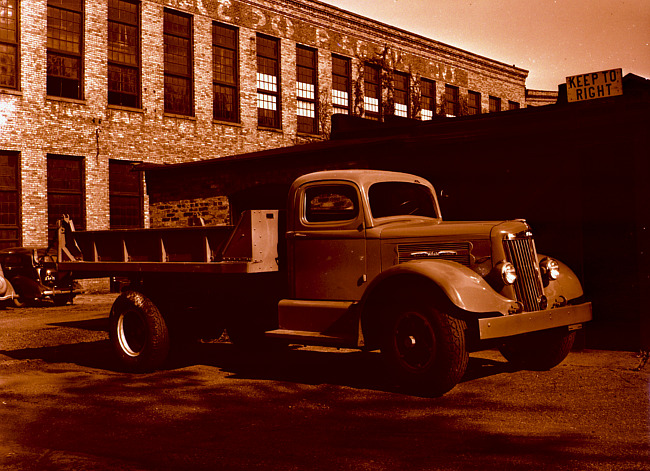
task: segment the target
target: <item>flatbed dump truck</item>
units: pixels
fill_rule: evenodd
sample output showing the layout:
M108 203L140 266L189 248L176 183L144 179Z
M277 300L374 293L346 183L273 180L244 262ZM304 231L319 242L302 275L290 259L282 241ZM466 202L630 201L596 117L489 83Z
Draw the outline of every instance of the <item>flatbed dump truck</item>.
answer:
M433 186L423 178L403 173L365 170L341 170L311 173L298 178L290 188L286 211L277 209L245 211L236 226L204 226L135 230L73 231L65 220L59 231L59 270L72 272L75 278L122 277L130 281L113 304L109 317L111 345L124 368L143 372L164 366L172 344L208 336L218 337L225 327L233 343L255 348L272 340L289 344L318 345L382 351L388 373L400 384L439 395L451 389L464 377L470 351L498 347L507 360L529 369L548 369L560 363L571 350L577 329L592 318L591 303L585 302L579 278L563 263L537 253L530 226L523 220L468 222L444 222Z

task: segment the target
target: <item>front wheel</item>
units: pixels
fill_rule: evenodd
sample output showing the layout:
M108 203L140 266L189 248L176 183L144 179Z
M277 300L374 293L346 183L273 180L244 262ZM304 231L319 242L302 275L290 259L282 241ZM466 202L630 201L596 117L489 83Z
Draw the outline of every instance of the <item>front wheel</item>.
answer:
M500 352L508 361L521 368L540 371L547 370L559 364L567 357L574 343L576 332L570 331L566 328L558 328L548 330L530 333L515 337L506 341L500 348Z
M109 335L112 346L122 366L131 371L150 371L161 367L165 362L168 356L170 347L169 335L166 322L159 310L149 298L137 291L124 291L115 301L112 307L109 319Z
M420 390L429 394L440 395L452 389L462 378L467 367L469 357L465 345L465 323L434 308L417 303L412 305L392 307L385 315L381 343L381 351L385 358L388 367L399 382L409 388Z

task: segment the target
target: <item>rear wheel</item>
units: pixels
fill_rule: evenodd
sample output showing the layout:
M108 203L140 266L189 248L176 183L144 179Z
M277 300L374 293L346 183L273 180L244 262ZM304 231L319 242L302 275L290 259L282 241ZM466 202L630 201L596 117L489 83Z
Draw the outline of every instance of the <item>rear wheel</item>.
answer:
M109 336L114 350L120 362L126 369L134 371L150 371L161 367L168 357L170 346L168 329L165 320L157 307L142 293L135 291L125 291L114 301L109 320Z
M438 395L443 394L453 388L462 378L467 367L468 355L465 345L465 322L448 315L422 302L401 306L394 306L388 310L384 320L381 337L381 349L388 367L399 382L410 388L414 388L430 394Z
M568 355L573 345L575 338L575 331L570 332L565 328L557 328L557 329L535 332L515 337L505 342L500 348L500 352L508 361L521 368L533 370L547 370L561 363Z

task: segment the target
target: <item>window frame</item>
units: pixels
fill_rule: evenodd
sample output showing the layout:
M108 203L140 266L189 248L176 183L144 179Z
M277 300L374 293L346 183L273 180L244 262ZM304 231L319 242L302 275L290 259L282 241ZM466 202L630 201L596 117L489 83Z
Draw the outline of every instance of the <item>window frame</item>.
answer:
M77 230L84 230L86 226L85 184L85 157L56 154L47 154L47 191L48 223L47 227L48 231L48 241L52 242L56 240L57 234L57 221L61 216L61 214L53 215L53 207L52 195L63 196L65 195L77 197L78 201L79 218L76 215L70 214ZM58 162L77 162L79 169L79 187L71 188L52 188L51 184L53 181L51 164ZM67 178L63 180L70 183L71 179Z
M501 99L497 97L493 96L489 96L489 112L491 113L498 112L502 111L502 108Z
M364 83L364 116L365 118L377 121L382 121L382 96L381 75L381 71L379 67L373 64L365 63L364 66L364 73L363 77ZM368 106L377 107L377 111L369 111ZM376 100L377 104L372 103L368 100ZM374 89L376 93L370 93ZM369 75L372 70L373 76Z
M258 127L278 130L282 129L281 98L281 71L280 67L281 49L280 39L262 34L256 33L256 80L258 123ZM261 54L265 48L273 50L274 56ZM259 105L267 103L275 106L275 108L268 108ZM267 74L260 71L268 71L268 66L273 69L273 74ZM265 77L276 80L265 81ZM272 43L273 47L266 47Z
M317 49L298 44L296 46L296 77L297 109L297 132L302 133L315 135L319 133L318 112L319 95L318 92L318 53ZM301 115L301 104L302 102L306 113L313 112L313 117ZM305 62L301 63L301 50L304 54L303 59L312 61L310 65ZM301 83L305 85L311 85L313 90L301 89ZM310 79L312 83L306 82L301 82L301 77ZM307 96L311 93L311 97ZM311 54L311 57L306 57Z
M84 73L85 39L84 35L85 19L85 1L77 0L79 4L79 10L72 9L69 5L64 6L66 0L47 0L47 13L46 71L46 92L48 97L78 100L84 100ZM50 46L50 40L56 41L54 33L58 31L69 33L71 32L63 27L54 30L54 22L50 20L53 10L57 11L61 16L64 12L70 15L79 15L79 20L78 24L79 28L78 36L79 50L76 52ZM56 75L51 72L50 64L54 62L53 58L77 60L77 64L75 68L77 75L77 79L71 79L63 75ZM73 83L76 83L76 94L72 94ZM65 71L66 67L62 61L60 65ZM71 33L74 36L74 29ZM68 81L68 87L65 86Z
M421 96L420 111L420 117L422 121L432 120L435 115L436 117L436 109L437 105L436 101L436 81L429 79L425 78L421 78L420 85ZM430 84L426 86L430 86L430 94L425 94L425 84ZM425 108L425 100L428 101L430 100L430 104L431 108ZM431 112L431 116L425 116L424 110Z
M142 91L141 93L142 75L141 40L141 2L138 0L109 0L108 5L108 86L108 105L138 109L142 109ZM117 60L111 58L111 24L116 24L121 26L134 28L136 37L135 46L135 64L131 64ZM122 91L111 90L111 67L126 71L135 72L135 94ZM136 17L134 22L130 23L124 20L112 19L111 14L113 2L125 3L135 6L135 13ZM125 103L124 95L134 97L134 103ZM116 46L121 43L115 42Z
M410 93L410 81L409 74L397 71L393 71L393 95L394 107L393 111L394 115L406 118L411 118ZM398 83L397 76L403 81L404 88L398 88ZM398 104L404 106L406 110L400 110L398 113ZM398 95L403 98L402 101L398 102Z
M508 100L508 108L510 111L520 109L520 104L521 103L510 100Z
M164 55L164 114L193 117L195 113L194 101L193 32L193 16L168 8L164 8L163 19L163 43L165 48ZM187 41L186 51L187 63L186 71L174 68L177 64L170 59L180 54L171 54L171 50L178 42ZM173 80L188 82L184 89L188 92L182 101L174 99L180 95L174 92ZM170 21L173 17L186 19L188 31L186 35L179 33L180 22L175 22ZM181 106L177 105L180 101Z
M239 28L235 26L213 21L212 24L212 69L213 119L218 121L234 123L240 123L240 87L239 58ZM226 78L218 77L217 68L218 64L224 68L228 66L217 59L223 57L215 53L219 50L232 52L232 81L228 81ZM219 88L228 90L232 99L232 110L229 117L227 111L227 106L219 106L218 97L227 95L218 93ZM229 31L232 35L233 44L229 45L217 42L217 37L225 39L226 35L218 35L218 31ZM218 110L224 110L223 113L218 113Z
M460 98L459 87L449 84L445 84L445 107L444 112L446 117L458 117L460 113Z
M111 229L119 229L144 228L144 184L142 172L136 171L132 169L133 164L140 163L125 160L115 159L109 159L109 224ZM134 205L129 205L131 209L137 207L138 220L137 224L117 224L119 217L114 217L114 213L118 212L113 210L119 208L114 202L114 197L119 198L129 198L138 202ZM121 172L128 167L130 168L125 172L132 172L137 175L138 187L138 192L126 191L122 189L116 189L115 177L122 174ZM115 171L118 167L121 171Z
M481 114L481 94L472 90L468 90L468 115L477 115ZM473 103L472 98L476 99Z
M7 157L7 168L14 167L14 173L13 177L14 181L14 185L2 185L3 181L0 178L0 194L5 195L13 193L16 194L14 198L0 198L0 211L8 205L14 205L15 211L0 212L0 237L5 235L5 231L9 232L14 230L16 237L10 238L0 238L0 248L7 248L21 245L22 237L22 231L21 196L22 198L21 188L20 167L21 169L20 153L15 151L0 151L0 158ZM8 216L7 221L9 221L12 217L15 218L15 223L3 221L4 216ZM11 202L7 201L11 199Z
M336 180L331 181L314 182L307 185L301 190L300 199L300 225L303 230L328 230L333 228L342 229L356 229L364 217L364 212L362 208L363 201L358 188L351 182ZM348 197L354 205L353 211L354 215L352 218L328 219L318 221L308 219L308 206L310 199L308 194L312 191L316 191L323 193L329 189L340 189L343 195Z
M20 90L21 86L20 73L20 0L7 0L13 2L13 10L15 13L13 20L13 32L14 38L2 38L0 35L0 53L8 57L12 56L13 64L13 76L10 74L0 75L0 88L12 90ZM3 84L3 77L12 78L14 82L13 85L7 84ZM12 54L8 52L2 52L2 48L13 48L14 52ZM3 31L12 32L12 29L7 27L0 30ZM6 18L8 24L11 21L8 15ZM8 4L6 12L10 11Z
M351 59L337 54L332 54L332 100L333 114L351 114L352 109L351 90L352 78L351 69ZM335 61L340 61L344 73L338 73L339 67L335 65ZM345 89L335 88L335 85L342 82L345 82ZM347 105L342 105L341 103L337 103L338 100L347 101ZM345 95L337 96L336 92L345 93Z

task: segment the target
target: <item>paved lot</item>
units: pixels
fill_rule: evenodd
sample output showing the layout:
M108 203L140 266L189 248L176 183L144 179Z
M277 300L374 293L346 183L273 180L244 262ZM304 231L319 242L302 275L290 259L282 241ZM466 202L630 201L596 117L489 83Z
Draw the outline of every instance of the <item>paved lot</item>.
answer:
M649 365L639 372L631 370L640 362L632 352L574 351L564 363L549 372L514 371L495 351L473 354L465 380L442 398L414 397L392 387L382 377L378 354L328 349L302 348L274 355L240 355L231 344L201 344L166 370L144 375L122 374L113 362L104 328L113 295L79 296L73 306L0 310L0 470L147 470L152 469L395 470L419 469L442 470L518 470L541 469L586 470L650 470L649 439Z

